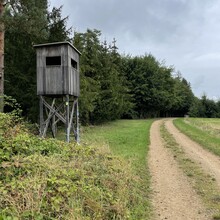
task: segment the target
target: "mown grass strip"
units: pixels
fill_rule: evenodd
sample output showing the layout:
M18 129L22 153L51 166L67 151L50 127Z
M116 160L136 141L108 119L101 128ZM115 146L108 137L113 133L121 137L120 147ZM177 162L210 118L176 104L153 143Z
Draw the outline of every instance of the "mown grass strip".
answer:
M154 120L119 120L99 126L89 127L84 127L82 137L82 142L86 142L90 144L93 143L100 145L104 144L108 144L111 150L114 154L118 156L122 156L123 158L131 160L132 158L133 165L140 167L146 167L146 156L148 148L150 142L149 137L149 133L150 127L153 121Z
M149 171L148 171L146 158L150 142L149 137L149 131L153 120L120 120L113 122L100 126L88 127L83 128L82 141L88 144L100 145L108 145L115 156L123 157L129 164L130 162L133 169L133 172L139 180L134 182L134 190L133 195L135 202L131 208L132 210L132 214L131 219L150 219L151 209L149 201Z
M220 191L219 191L216 183L214 178L210 175L205 173L196 163L189 158L187 156L184 152L180 145L176 142L172 135L166 129L164 123L161 127L161 133L164 140L165 146L170 149L173 153L175 159L178 163L180 167L183 171L189 178L189 180L199 196L200 196L206 206L208 211L213 215L213 219L220 219Z
M212 135L203 130L202 130L195 126L189 123L186 123L183 118L179 118L174 120L174 125L182 132L198 143L205 148L209 150L215 154L219 156L220 156L220 138Z

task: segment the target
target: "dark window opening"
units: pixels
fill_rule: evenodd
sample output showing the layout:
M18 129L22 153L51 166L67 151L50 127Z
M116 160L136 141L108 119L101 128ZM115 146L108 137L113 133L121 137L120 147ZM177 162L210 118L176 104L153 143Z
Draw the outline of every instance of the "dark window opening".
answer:
M75 60L71 59L71 66L76 69L77 69L77 62Z
M46 64L47 66L52 65L61 65L61 56L55 56L53 57L46 57Z

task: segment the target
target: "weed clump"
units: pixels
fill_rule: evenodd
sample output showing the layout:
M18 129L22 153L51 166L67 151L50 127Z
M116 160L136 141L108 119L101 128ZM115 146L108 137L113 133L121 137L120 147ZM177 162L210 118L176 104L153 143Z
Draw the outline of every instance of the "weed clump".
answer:
M131 215L130 210L134 201L132 194L134 193L133 186L138 180L131 171L129 164L121 159L114 157L109 151L89 146L80 146L73 143L68 144L54 139L42 139L30 133L24 124L20 120L15 123L12 116L5 114L0 114L0 215L0 219L129 219Z

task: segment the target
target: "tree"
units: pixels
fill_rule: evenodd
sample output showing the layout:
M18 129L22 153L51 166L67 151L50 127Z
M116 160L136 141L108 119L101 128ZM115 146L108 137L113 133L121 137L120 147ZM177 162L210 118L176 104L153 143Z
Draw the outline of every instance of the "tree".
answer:
M126 77L126 75L124 71L123 62L123 58L118 52L118 48L116 45L116 39L114 38L112 42L112 45L110 45L110 58L112 65L112 71L116 73L115 74L114 80L112 84L113 85L115 96L118 98L115 98L115 102L113 106L113 107L115 114L115 118L113 119L116 119L120 117L125 117L129 116L130 112L132 112L134 107L132 96L132 95L129 94L129 83Z
M4 8L4 4L5 4L4 0L0 0L0 20L1 18L0 25L0 112L3 112L4 108L4 99L3 101L4 93L4 22L2 18L3 18Z
M74 44L82 53L80 65L81 85L80 105L81 117L83 123L99 123L120 118L130 107L130 102L126 83L126 79L121 72L121 57L117 51L116 43L115 39L111 45L108 45L106 41L102 44L100 41L101 32L97 30L92 30L88 29L86 33L74 33Z
M16 1L10 1L9 10L6 12L5 17L6 35L5 42L6 46L5 67L5 74L6 94L16 98L21 105L23 110L24 115L29 117L31 119L36 121L38 109L37 99L36 92L36 75L35 52L33 48L33 44L37 43L44 42L47 37L47 34L45 29L47 26L47 19L45 15L47 12L47 2L43 0L37 1L18 0Z
M206 95L205 94L200 98L202 99L196 98L195 99L191 107L190 108L189 115L192 117L198 117L209 118L213 118L220 117L220 102L215 102L214 100L208 99Z
M194 97L194 99L191 106L190 105L189 111L188 113L190 117L204 117L205 115L205 110L203 105L202 104L200 99L196 97Z
M182 117L187 114L188 114L191 107L194 101L196 102L196 99L194 99L194 95L191 89L190 85L187 81L187 80L182 77L181 74L178 74L178 76L174 77L174 87L172 101L172 107L171 112L172 116L175 116Z
M114 120L120 118L131 106L130 100L130 96L128 95L128 91L125 78L122 73L121 68L121 58L117 51L116 40L114 39L111 45L108 46L106 41L101 46L101 51L100 62L102 63L102 67L98 71L100 85L100 89L96 103L96 106L93 114L96 121L99 122Z
M220 118L220 100L218 100L216 104L217 108L217 113L216 117L219 118Z
M100 88L98 72L97 70L101 68L101 64L99 59L100 47L100 43L99 38L101 34L99 30L92 30L88 29L86 33L79 33L75 32L74 35L73 44L79 49L82 54L80 61L80 75L81 79L80 92L80 97L79 102L81 119L84 124L88 123L92 120L94 120L92 113L94 112L95 104Z
M49 34L47 41L50 42L56 42L69 40L69 37L71 33L71 28L69 29L67 29L67 23L68 17L62 18L62 14L61 16L62 10L62 6L58 8L53 7L52 11L48 13L47 17L48 21L48 36Z
M208 99L206 95L203 95L201 99L201 102L203 107L205 111L204 113L204 117L210 118L214 118L217 117L218 110L217 103L216 105L215 101Z
M51 12L48 12L47 4L47 0L11 0L4 17L6 33L5 42L5 82L6 86L5 93L13 97L21 104L24 115L33 121L36 121L38 116L38 99L36 95L36 55L33 46L35 44L48 42L51 40L57 40L61 41L70 38L66 35L69 33L66 28L64 20L60 16L61 12L61 8L56 10L55 9ZM51 34L56 31L58 34L52 39ZM57 19L48 19L52 17ZM59 23L59 25L55 24Z
M126 67L125 71L127 79L130 83L129 87L131 95L133 96L135 106L133 116L137 115L139 118L154 117L158 117L162 114L166 114L170 110L171 106L171 101L173 85L173 81L171 77L172 68L164 66L164 65L157 61L155 57L150 54L144 56L130 57L125 57L126 61L125 63Z

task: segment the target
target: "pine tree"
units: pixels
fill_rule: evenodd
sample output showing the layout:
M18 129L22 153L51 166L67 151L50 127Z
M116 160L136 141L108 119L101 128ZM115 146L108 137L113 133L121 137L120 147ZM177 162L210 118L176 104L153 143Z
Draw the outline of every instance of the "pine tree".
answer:
M94 122L94 117L93 113L95 108L96 102L100 89L98 70L100 69L102 65L99 58L101 48L99 39L101 32L97 30L92 30L88 29L85 33L74 33L74 37L73 42L74 46L79 49L82 54L80 61L80 78L81 78L79 106L80 106L80 112L82 123L86 124L87 123Z
M66 35L69 33L66 27L65 19L63 20L60 15L61 13L61 8L48 13L48 5L47 0L11 0L4 18L6 31L5 44L5 85L6 83L5 90L6 94L16 98L21 105L23 110L23 114L33 121L36 121L38 116L38 98L36 94L36 55L35 50L33 47L34 44L45 43L55 39L50 38L53 31L57 31L56 40L65 40L70 37ZM47 19L53 15L56 19ZM59 25L55 24L59 23Z
M0 32L0 112L3 112L4 110L4 78L4 22L2 18L3 18L5 4L4 0L0 0Z
M53 7L52 11L48 13L47 20L48 18L48 36L49 34L47 41L50 42L57 42L69 40L69 36L71 35L71 28L67 29L67 23L68 17L64 17L63 19L61 14L62 12L62 6L58 8Z

